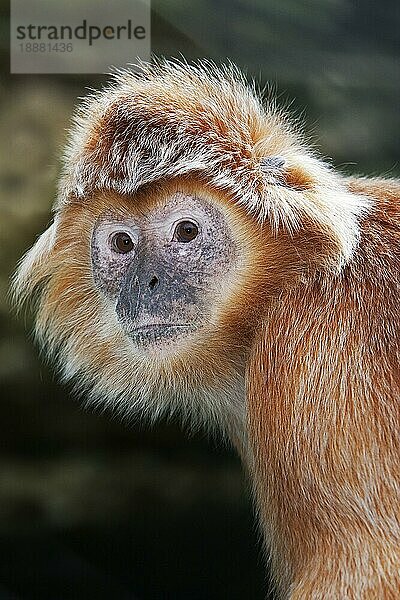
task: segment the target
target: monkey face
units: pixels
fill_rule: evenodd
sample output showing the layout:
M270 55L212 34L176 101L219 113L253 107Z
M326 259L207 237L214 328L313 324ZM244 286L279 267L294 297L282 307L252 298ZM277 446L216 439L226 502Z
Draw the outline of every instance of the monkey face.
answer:
M256 293L265 296L267 287L259 267L268 246L252 218L226 194L194 178L176 178L141 187L134 195L105 190L95 190L82 201L74 196L58 213L54 221L25 260L26 270L20 272L21 282L38 291L37 333L66 380L74 380L78 391L85 392L90 403L104 403L120 414L131 416L141 413L152 420L178 411L195 426L207 418L208 426L218 426L228 412L235 427L244 421L244 380L245 360L251 341L252 330L257 327L258 302L254 301ZM28 282L25 276L28 271L33 275Z
M91 243L91 258L94 282L100 293L111 303L121 327L137 347L144 349L150 346L170 347L212 323L215 313L214 309L224 287L232 278L239 264L238 248L229 225L222 211L204 194L189 193L177 190L163 195L144 210L132 208L131 214L120 215L109 210L100 215L94 227Z

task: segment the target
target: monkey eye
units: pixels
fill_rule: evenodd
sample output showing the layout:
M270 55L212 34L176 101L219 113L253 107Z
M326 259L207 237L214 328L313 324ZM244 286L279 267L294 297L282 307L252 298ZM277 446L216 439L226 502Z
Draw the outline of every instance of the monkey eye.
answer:
M128 233L121 231L112 235L111 239L112 249L116 252L122 254L128 253L132 251L134 247L134 244L132 239Z
M178 242L182 242L186 243L192 241L198 234L198 226L194 223L190 221L183 221L178 223L175 229L174 233L174 237Z

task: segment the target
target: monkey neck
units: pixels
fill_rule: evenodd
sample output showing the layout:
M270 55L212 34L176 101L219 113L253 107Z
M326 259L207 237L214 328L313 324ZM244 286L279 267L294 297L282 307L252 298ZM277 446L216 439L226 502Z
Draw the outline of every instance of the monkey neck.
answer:
M249 435L254 455L255 489L275 580L285 598L332 598L395 597L394 590L400 588L399 562L400 532L395 525L399 499L395 487L395 474L398 470L399 441L394 438L395 427L385 427L385 423L394 421L398 383L388 381L387 372L395 372L390 346L382 319L376 319L376 307L361 299L357 281L361 274L348 272L335 280L318 281L293 290L271 308L251 358L248 377ZM368 292L371 303L374 296Z

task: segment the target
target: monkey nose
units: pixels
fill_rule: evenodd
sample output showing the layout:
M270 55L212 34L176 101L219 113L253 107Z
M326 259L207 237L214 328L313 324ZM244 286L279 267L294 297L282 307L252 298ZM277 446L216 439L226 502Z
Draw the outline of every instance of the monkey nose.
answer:
M150 290L154 290L158 285L159 283L159 279L154 275L151 279L149 283L149 288Z

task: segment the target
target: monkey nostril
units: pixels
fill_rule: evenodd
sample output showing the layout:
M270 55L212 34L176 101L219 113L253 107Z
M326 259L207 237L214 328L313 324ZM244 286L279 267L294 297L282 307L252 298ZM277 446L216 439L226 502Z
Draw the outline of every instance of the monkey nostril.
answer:
M149 283L149 288L152 290L156 288L159 282L158 278L155 276L153 276Z

